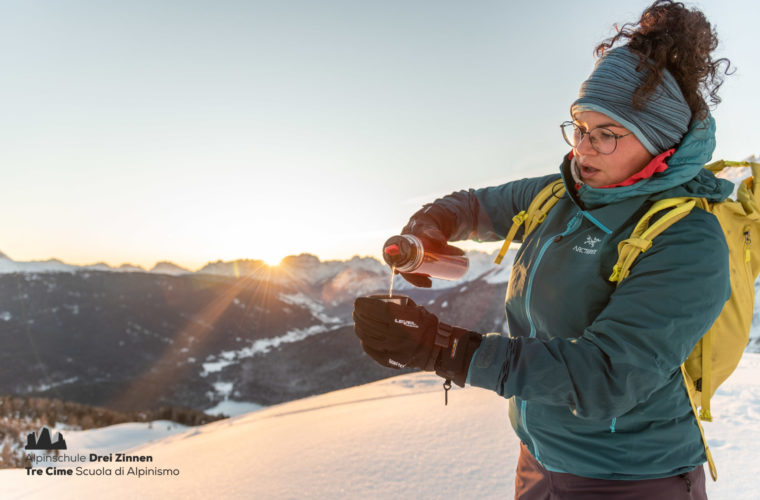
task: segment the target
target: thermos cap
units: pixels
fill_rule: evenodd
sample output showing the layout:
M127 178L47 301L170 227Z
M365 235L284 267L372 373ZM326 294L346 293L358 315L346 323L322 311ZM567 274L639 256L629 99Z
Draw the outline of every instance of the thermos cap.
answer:
M400 272L407 272L416 269L420 264L422 260L423 250L422 241L414 235L403 234L394 236L388 239L383 246L383 257L386 263Z

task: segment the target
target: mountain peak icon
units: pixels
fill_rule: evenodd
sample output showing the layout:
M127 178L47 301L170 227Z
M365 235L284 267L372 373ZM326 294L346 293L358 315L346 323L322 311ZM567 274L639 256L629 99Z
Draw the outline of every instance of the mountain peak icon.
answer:
M53 443L51 439L49 428L43 426L38 435L33 432L27 435L27 444L25 447L26 450L66 450L67 446L62 434L59 432L56 433L56 439Z

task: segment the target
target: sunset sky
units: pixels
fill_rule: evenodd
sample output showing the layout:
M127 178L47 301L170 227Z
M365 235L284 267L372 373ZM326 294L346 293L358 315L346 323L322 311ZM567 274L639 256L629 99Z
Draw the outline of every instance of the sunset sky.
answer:
M380 246L424 203L455 190L484 186L555 171L566 149L558 125L569 117L569 106L594 64L593 46L611 34L613 24L636 20L649 1L534 2L438 0L168 1L0 0L0 250L15 260L42 260L55 257L74 264L129 263L150 267L164 259L195 269L209 261L257 258L276 264L285 255L310 252L325 260L379 254ZM758 34L759 2L711 0L687 4L701 7L721 36L719 55L729 57L738 69L722 89L723 102L714 113L718 124L718 148L713 159L743 159L760 151L760 66Z

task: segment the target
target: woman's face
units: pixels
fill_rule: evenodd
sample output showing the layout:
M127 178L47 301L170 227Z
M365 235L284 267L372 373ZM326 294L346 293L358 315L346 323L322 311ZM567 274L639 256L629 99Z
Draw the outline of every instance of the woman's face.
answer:
M645 167L654 157L633 134L617 139L617 146L612 154L599 154L591 145L586 133L579 144L573 150L580 175L584 183L594 188L612 185L622 182ZM617 135L624 135L630 132L616 121L601 113L593 111L583 111L575 114L573 118L576 124L587 132L599 127L605 127Z

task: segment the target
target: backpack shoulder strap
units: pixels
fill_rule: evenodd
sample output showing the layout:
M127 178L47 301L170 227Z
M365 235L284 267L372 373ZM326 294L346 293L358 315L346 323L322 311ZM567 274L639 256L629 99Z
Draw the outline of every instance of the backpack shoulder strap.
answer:
M523 210L513 217L513 223L497 256L494 262L500 265L519 228L525 223L525 237L543 221L550 210L565 193L565 188L562 179L558 179L541 189L541 190L531 202L527 210Z
M630 237L618 243L618 260L614 267L609 280L618 284L629 275L631 266L640 253L647 251L652 245L652 240L668 228L689 214L695 205L707 209L708 205L706 199L681 197L679 198L670 198L657 201L652 206L637 223ZM681 371L690 404L697 424L699 428L707 459L712 480L717 480L717 470L700 422L700 415L695 404L694 385L686 371L685 364L681 364ZM653 216L663 211L667 211L653 223L649 224Z
M652 240L676 222L688 215L694 206L698 204L703 207L705 200L685 197L679 197L660 200L654 203L639 221L628 239L621 241L618 245L618 260L608 281L619 283L629 275L631 266L640 253L647 251L652 245ZM666 210L667 212L650 225L653 216Z

